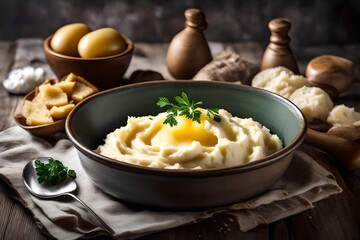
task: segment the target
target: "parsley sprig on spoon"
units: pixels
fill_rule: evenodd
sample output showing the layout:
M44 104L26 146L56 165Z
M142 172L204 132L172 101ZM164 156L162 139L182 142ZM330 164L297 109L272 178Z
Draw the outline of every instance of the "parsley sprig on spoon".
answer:
M75 195L72 192L76 190L77 186L76 182L69 179L63 182L68 176L73 179L77 176L74 170L69 169L63 165L61 161L48 157L40 157L27 163L24 168L22 176L25 187L35 196L44 199L48 199L55 198L61 196L69 196L73 198L83 205L102 225L109 233L114 234L113 229L106 224L95 212L80 199ZM54 186L50 184L58 182L59 180L61 184ZM48 184L42 184L46 182Z
M39 160L35 160L35 168L38 178L39 183L48 182L52 184L53 185L55 185L61 182L66 179L67 175L68 176L73 179L77 178L76 177L76 172L73 170L69 169L63 165L63 163L58 160L52 159L54 158L49 158L49 162L48 163L44 163Z
M163 123L168 124L172 127L177 125L178 123L176 119L177 116L183 116L196 122L201 123L200 121L202 112L200 111L199 106L204 102L200 101L194 102L195 101L190 101L186 93L182 92L181 96L175 96L174 98L177 104L172 103L165 97L160 97L157 103L158 107L169 107L166 118ZM219 108L206 108L207 113L206 114L208 117L213 119L217 122L221 122L221 117L219 113Z

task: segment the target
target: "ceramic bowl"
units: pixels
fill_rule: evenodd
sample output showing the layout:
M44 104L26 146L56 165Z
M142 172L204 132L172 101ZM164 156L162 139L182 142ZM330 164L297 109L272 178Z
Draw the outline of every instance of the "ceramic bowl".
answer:
M124 36L128 48L123 52L119 54L107 57L95 58L86 58L68 56L57 53L51 49L50 44L52 36L50 36L45 39L43 46L46 58L49 65L59 80L68 74L71 73L81 76L101 90L117 87L124 84L123 77L131 61L134 45L132 41Z
M267 91L250 87L219 82L201 81L158 81L125 86L98 93L78 104L68 117L66 121L66 133L75 146L84 171L99 189L123 201L150 207L172 209L198 209L222 206L241 202L264 192L280 178L287 169L292 159L294 151L302 142L306 134L307 125L302 113L294 104L282 97ZM282 139L284 148L278 152L261 160L240 166L205 170L181 170L159 169L134 165L111 159L94 152L98 145L102 144L107 134L126 124L128 116L138 116L153 115L163 111L155 104L160 96L172 97L179 95L182 91L186 92L192 99L204 101L204 106L213 106L226 109L234 115L243 118L251 117L267 127Z

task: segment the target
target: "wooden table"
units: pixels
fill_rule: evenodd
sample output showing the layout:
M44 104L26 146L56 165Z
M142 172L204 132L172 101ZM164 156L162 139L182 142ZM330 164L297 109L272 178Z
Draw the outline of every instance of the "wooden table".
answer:
M240 231L236 222L226 215L219 215L196 224L171 229L141 238L144 239L273 239L360 239L360 171L354 172L347 172L336 168L328 162L329 156L321 151L317 151L317 161L334 174L339 184L343 189L342 193L316 203L314 208L268 225L262 226L245 233ZM19 203L10 198L10 188L0 179L0 239L48 239L38 229L29 212ZM40 39L26 39L13 42L0 42L0 79L2 79L10 69L29 65L45 67L49 77L53 75L47 65L42 51ZM307 62L312 58L321 54L334 54L347 57L354 61L356 66L356 83L350 93L345 94L339 101L343 102L360 110L360 90L359 86L360 66L360 45L352 45L348 46L324 46L300 48L293 49L298 61L301 72L303 72ZM127 78L136 69L159 71L167 79L171 78L165 67L165 57L167 44L144 44L138 43L129 69L126 75ZM246 59L260 64L263 48L260 44L252 43L235 43L229 44L211 43L211 48L214 54L225 49L234 51ZM0 131L15 125L13 115L22 96L9 94L1 85L0 90Z

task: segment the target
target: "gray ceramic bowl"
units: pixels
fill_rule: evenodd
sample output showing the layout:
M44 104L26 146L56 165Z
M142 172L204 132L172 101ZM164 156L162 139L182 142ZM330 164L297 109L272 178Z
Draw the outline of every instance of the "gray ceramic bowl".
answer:
M159 81L126 86L98 93L78 104L68 117L66 121L66 133L75 146L83 168L92 181L103 191L121 200L141 205L159 208L182 209L193 209L215 207L231 204L246 200L265 191L281 177L290 164L294 151L303 142L306 132L306 122L300 110L289 101L275 94L262 90L246 86L235 85L217 82L201 81ZM154 115L163 110L156 106L156 102L160 96L166 96L170 99L184 91L194 100L202 100L204 107L211 106L226 109L234 115L243 118L250 117L268 127L272 133L276 133L283 141L284 149L268 157L243 166L206 170L167 170L138 166L114 160L98 154L93 151L102 143L107 134L126 124L128 116L135 116Z

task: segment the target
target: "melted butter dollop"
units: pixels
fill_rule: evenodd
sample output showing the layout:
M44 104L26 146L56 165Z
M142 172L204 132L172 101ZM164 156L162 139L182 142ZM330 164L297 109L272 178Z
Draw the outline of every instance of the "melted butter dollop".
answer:
M205 127L206 120L208 120L207 117L201 117L201 123L192 120L182 116L177 118L178 124L172 127L168 125L164 125L162 128L161 127L155 137L151 140L153 145L161 145L166 144L170 145L179 146L188 145L195 141L199 142L202 146L209 147L217 145L218 140L214 133Z

